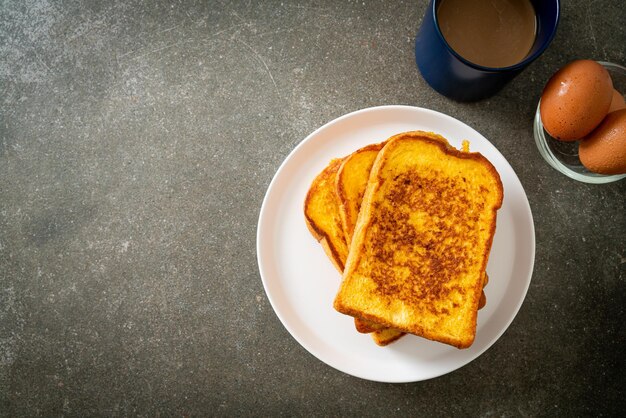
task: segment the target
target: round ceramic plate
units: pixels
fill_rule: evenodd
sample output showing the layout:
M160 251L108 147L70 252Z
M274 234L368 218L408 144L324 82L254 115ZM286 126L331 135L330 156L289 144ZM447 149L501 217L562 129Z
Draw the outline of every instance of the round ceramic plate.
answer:
M353 112L328 123L311 134L294 149L282 164L271 182L261 208L257 233L257 258L264 287L273 308L285 327L304 348L323 362L345 373L365 379L384 382L414 382L446 374L465 365L487 350L505 331L516 315L525 297L531 278L534 263L535 243L533 219L528 201L520 181L506 160L491 143L476 131L452 117L426 109L404 106L382 106ZM414 336L408 335L385 347L378 347L368 334L360 334L355 330L353 318L340 314L333 309L332 304L340 282L340 276L305 225L303 207L305 196L313 179L333 158L342 157L365 145L380 142L395 134L412 130L432 131L442 135L455 147L460 148L463 139L470 140L470 151L482 153L499 171L504 188L504 202L498 213L497 226L487 269L490 280L485 289L488 305L479 311L476 337L472 347L463 350Z

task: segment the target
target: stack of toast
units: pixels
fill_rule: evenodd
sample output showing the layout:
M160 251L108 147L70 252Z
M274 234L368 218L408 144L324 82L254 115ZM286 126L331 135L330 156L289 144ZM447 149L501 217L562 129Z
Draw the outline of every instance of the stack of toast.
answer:
M475 338L477 311L487 303L483 289L487 283L486 266L496 224L496 211L501 206L503 194L502 185L497 170L479 153L470 153L465 142L461 152L450 146L446 139L434 133L415 131L396 135L383 142L366 146L343 158L334 159L314 180L307 194L304 209L307 226L342 275L342 281L334 303L335 310L353 317L357 331L370 334L378 345L384 346L409 333L462 348L469 347Z

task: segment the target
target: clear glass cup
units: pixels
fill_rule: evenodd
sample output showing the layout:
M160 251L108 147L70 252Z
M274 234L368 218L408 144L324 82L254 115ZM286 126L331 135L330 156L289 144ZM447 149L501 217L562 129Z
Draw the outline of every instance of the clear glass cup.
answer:
M540 100L536 112L534 122L534 138L540 153L543 157L553 168L571 178L582 182L598 184L603 183L608 183L626 178L626 174L614 175L605 175L594 173L586 169L579 160L578 153L578 141L570 142L559 141L550 136L543 127L540 115ZM617 64L597 61L608 70L613 82L614 88L624 95L626 92L626 68Z

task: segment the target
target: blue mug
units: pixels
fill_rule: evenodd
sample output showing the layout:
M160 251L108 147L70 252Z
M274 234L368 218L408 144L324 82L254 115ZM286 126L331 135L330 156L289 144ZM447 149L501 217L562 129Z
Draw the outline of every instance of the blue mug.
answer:
M475 64L463 58L449 46L441 32L437 19L437 9L442 0L431 0L425 16L416 37L415 48L415 55L416 63L423 77L432 88L441 94L452 99L460 101L475 101L489 97L495 94L534 60L540 56L554 38L559 20L560 7L559 0L531 0L536 16L536 25L537 29L534 43L528 55L520 62L511 66L500 68L490 68Z

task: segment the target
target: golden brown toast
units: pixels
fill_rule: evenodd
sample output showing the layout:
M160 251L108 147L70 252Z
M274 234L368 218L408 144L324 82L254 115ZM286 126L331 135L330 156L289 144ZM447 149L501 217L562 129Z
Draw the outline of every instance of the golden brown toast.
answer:
M477 310L479 306L489 252L495 231L496 211L501 206L503 194L502 184L495 168L481 154L462 152L454 149L427 133L417 131L400 134L390 138L378 155L372 169L359 214L342 281L334 306L339 312L461 348L470 347L475 337Z
M359 149L343 159L337 174L337 194L341 219L347 243L349 247L365 190L368 182L371 169L378 154L386 142L372 144ZM380 324L360 318L355 318L355 325L358 332L365 333L372 333L386 328ZM372 335L376 343L380 345L385 345L384 343L392 333L386 332ZM441 136L430 132L424 134L449 146L448 140ZM486 305L486 297L483 290L480 301L479 310ZM462 152L469 152L469 141L463 141ZM488 279L485 274L485 286ZM394 336L393 342L398 338ZM381 340L377 339L380 334Z

